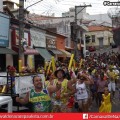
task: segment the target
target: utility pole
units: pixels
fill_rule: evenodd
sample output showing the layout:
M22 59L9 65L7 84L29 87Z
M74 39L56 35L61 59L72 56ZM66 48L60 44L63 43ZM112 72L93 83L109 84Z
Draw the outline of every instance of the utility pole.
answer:
M24 26L25 14L25 10L26 10L30 7L34 6L35 4L39 4L38 3L43 1L44 0L40 0L32 4L26 8L24 8L24 1L27 1L25 0L19 0L19 60L22 60L22 64L24 67L24 55L23 46L21 44L21 40L24 39L24 30L25 24ZM19 70L19 72L20 72L20 71Z
M21 43L21 41L24 37L24 0L19 0L19 60L22 60L22 65L24 65L24 55ZM20 71L19 70L19 72L20 72Z
M77 61L79 57L78 47L77 46L80 41L81 44L81 39L79 42L78 39L78 34L81 34L78 32L77 25L77 19L78 21L77 15L81 12L87 7L91 7L91 5L81 5L83 6L79 5L81 6L75 6L75 23L74 28L76 29L74 29L76 34L75 35L75 43L74 41L75 49L75 57ZM79 11L77 11L77 7L78 9L79 7L83 8Z

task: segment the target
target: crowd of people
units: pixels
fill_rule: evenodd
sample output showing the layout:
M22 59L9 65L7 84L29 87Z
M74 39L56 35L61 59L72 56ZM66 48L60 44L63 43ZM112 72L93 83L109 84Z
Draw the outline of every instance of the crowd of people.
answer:
M46 78L45 83L42 83L42 78L39 76L34 76L33 78L33 82L35 89L33 89L23 98L18 97L17 96L16 101L22 104L25 104L29 102L32 104L32 108L33 112L74 112L74 108L75 109L79 112L89 112L90 109L93 103L94 102L95 102L99 112L111 112L112 110L112 104L114 104L114 100L116 99L115 95L117 89L120 93L120 62L119 53L110 53L108 54L104 53L102 54L98 54L100 55L95 54L83 59L82 64L79 63L81 62L76 62L76 65L70 69L68 69L68 64L70 63L56 63L56 71L54 72L49 72L49 74L45 74ZM118 97L120 101L120 95L116 96Z

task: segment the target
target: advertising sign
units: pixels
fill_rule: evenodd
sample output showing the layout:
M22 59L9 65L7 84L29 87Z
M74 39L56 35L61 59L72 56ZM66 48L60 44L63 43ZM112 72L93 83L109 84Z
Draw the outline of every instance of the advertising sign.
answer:
M45 33L41 31L32 29L30 30L31 36L31 44L37 47L46 47L46 40Z
M56 40L51 38L47 38L46 41L46 46L49 50L49 48L52 49L56 49Z
M10 19L9 16L6 15L2 13L0 13L0 46L4 47L8 47L9 45L9 29L10 25L9 27L10 23Z

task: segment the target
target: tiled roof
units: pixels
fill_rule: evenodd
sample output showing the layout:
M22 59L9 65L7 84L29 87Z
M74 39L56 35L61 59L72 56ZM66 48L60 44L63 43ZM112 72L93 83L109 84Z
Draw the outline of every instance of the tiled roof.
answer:
M29 17L33 18L31 19L37 21L42 20L55 19L61 18L62 17L57 17L49 16L45 16L34 14L29 14Z
M88 28L90 32L97 31L101 31L110 30L110 27L100 26L88 26Z

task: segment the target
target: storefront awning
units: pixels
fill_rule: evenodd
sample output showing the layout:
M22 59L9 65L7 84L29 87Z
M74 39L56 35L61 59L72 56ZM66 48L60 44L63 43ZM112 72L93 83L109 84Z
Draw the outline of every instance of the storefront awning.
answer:
M45 60L46 61L50 61L52 56L51 55L47 50L48 49L42 48L35 48L39 53Z
M7 48L2 48L1 46L0 50L0 54L18 54L16 52L11 49Z
M55 49L51 49L53 50L49 50L51 51L56 55L62 55L63 53L59 50Z
M61 52L68 57L71 57L71 53L68 52L68 51L61 49L60 50Z
M26 49L24 53L26 55L36 55L40 53L35 49L29 48L30 49Z

